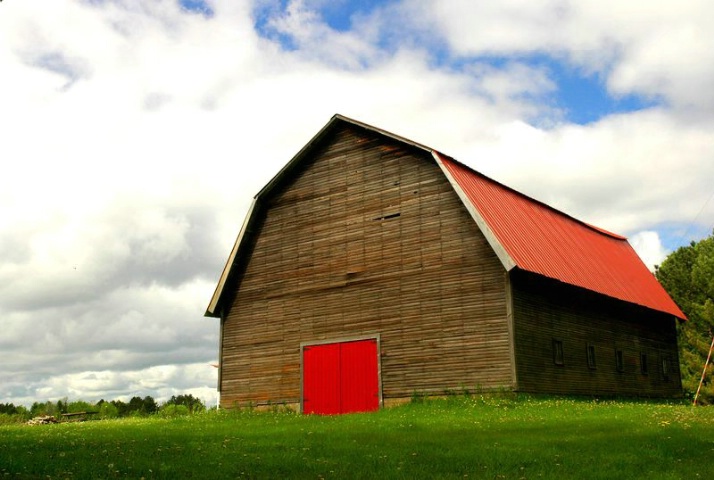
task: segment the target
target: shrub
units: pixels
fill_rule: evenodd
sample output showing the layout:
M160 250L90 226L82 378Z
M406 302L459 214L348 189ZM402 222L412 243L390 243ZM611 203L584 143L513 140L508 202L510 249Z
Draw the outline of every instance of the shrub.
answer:
M97 409L99 412L99 419L111 419L119 417L119 412L117 408L113 403L107 402L101 402L97 405Z
M26 415L15 413L14 414L0 413L0 425L4 425L13 424L23 423L28 420L28 416Z
M57 415L62 412L59 412L55 403L48 401L44 403L34 402L31 407L30 412L32 417L41 416L47 416L45 415L53 416Z
M66 413L88 412L92 411L96 411L96 406L84 401L73 401L66 406Z
M168 403L159 408L158 415L163 418L175 418L191 414L189 408L184 405L168 404Z
M169 405L181 405L187 407L190 413L196 413L205 411L205 404L199 399L190 394L185 395L173 396L166 402L164 406Z

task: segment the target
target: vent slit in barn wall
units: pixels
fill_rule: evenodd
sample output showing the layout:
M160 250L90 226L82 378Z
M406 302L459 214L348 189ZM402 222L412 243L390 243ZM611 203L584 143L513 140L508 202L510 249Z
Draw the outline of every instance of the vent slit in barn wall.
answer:
M380 221L387 220L395 218L400 217L401 213L393 213L386 215L377 217L372 219L374 221Z

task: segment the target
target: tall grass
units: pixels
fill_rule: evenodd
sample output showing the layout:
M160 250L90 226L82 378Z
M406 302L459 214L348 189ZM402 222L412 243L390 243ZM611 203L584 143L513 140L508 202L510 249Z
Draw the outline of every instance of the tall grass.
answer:
M171 419L155 418L98 421L30 427L21 425L0 426L0 478L457 478L590 478L594 479L629 478L710 478L714 461L714 409L683 405L628 402L471 396L419 402L374 413L330 417L304 416L291 413L213 412Z

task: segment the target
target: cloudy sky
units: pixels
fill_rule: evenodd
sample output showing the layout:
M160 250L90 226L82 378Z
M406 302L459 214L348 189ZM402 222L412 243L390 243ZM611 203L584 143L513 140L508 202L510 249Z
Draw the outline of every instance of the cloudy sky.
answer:
M487 175L584 220L627 236L648 265L658 264L672 249L707 236L714 226L714 11L705 0L624 1L620 0L378 1L316 0L4 0L0 8L0 401L26 404L65 397L90 401L150 395L160 399L187 392L215 404L218 321L202 317L253 195L337 112L440 149Z

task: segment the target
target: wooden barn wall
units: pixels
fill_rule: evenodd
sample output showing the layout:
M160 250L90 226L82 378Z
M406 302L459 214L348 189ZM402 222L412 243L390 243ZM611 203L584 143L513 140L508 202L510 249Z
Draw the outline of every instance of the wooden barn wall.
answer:
M361 131L346 128L335 132L319 149L313 162L301 171L290 173L291 181L269 199L264 220L255 235L252 252L243 271L223 320L221 399L223 406L300 401L300 343L380 333L381 337L381 376L384 399L410 397L414 392L441 393L448 389L512 386L513 379L506 311L505 271L430 155Z
M522 272L513 272L511 278L513 300L517 378L519 391L565 394L614 395L656 397L674 397L682 394L678 356L675 321L673 317L604 297L597 294ZM553 340L562 342L563 364L558 366L554 361ZM595 358L594 368L588 365L587 349L589 345L594 348ZM641 371L641 354L647 355L647 374ZM616 357L618 350L622 352L622 363L619 369ZM668 362L668 372L663 371L663 360Z

